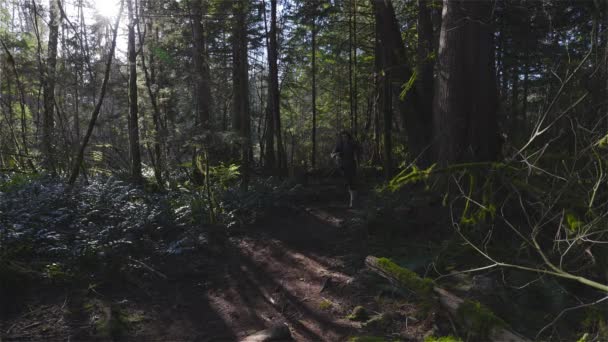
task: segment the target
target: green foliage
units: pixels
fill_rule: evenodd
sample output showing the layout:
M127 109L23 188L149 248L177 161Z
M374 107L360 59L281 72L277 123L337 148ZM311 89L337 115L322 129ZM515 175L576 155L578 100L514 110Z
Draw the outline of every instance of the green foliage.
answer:
M566 215L566 220L570 233L575 233L579 231L584 224L573 212L568 212Z
M412 165L412 166L403 170L398 174L389 182L388 188L392 191L396 191L406 185L415 183L427 180L433 172L437 164L432 164L429 168L425 169L419 169L416 165Z
M608 340L608 323L605 310L603 311L598 308L594 307L589 307L585 313L586 315L582 323L582 326L584 330L598 336L599 340ZM581 338L582 341L587 341L585 334Z
M401 92L399 96L400 100L404 101L406 97L409 92L414 86L417 78L417 73L415 69L408 81L404 84L403 84Z
M36 180L41 179L42 175L38 174L32 174L28 173L26 174L16 173L7 178L0 178L0 191L5 192L11 191L22 187L27 184Z

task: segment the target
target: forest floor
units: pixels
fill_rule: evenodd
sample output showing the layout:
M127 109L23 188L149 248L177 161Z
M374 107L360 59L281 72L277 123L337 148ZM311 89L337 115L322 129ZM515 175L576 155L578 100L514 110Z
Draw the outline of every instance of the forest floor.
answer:
M156 259L145 263L135 260L147 271L144 276L127 275L111 284L98 287L93 283L86 283L34 288L20 301L19 310L2 323L0 340L73 340L206 341L239 341L263 329L285 324L295 341L344 341L357 336L379 336L409 340L422 340L424 335L437 332L437 318L432 314L421 317L411 295L400 293L364 269L364 259L370 252L367 226L359 224L365 211L347 209L342 190L334 187L315 190L332 194L275 209L252 225L243 227L227 236L220 234L212 240L211 249L179 258ZM388 324L381 320L364 323L351 320L346 317L358 306L363 306L370 317L388 312L401 318Z

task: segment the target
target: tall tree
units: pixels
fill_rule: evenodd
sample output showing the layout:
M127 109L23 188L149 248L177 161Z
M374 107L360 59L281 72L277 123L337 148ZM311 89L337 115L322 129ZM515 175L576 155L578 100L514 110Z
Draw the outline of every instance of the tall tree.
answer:
M55 172L54 140L53 138L54 132L55 86L56 80L56 74L57 54L59 27L61 19L59 12L59 0L49 0L49 34L47 58L43 82L44 82L44 110L42 132L42 148L44 161L43 165L48 171Z
M207 5L205 0L191 0L192 10L192 26L193 52L195 91L194 99L196 111L201 127L208 129L210 124L211 103L210 78L210 73L206 40L205 27L203 24L203 13L205 12Z
M233 6L235 21L233 25L233 94L233 128L239 135L241 139L241 152L242 166L241 170L242 180L241 187L246 189L249 183L250 151L251 147L250 126L249 85L248 66L248 45L247 24L248 0L237 0Z
M317 29L316 20L314 12L316 12L316 6L315 6L311 20L311 29L312 33L311 42L311 51L312 61L311 65L312 81L312 133L311 137L312 141L311 164L312 168L316 168L317 140L317 110L316 105L317 95L316 72L317 74L316 65L316 49L317 51L316 43Z
M415 158L419 158L419 164L426 166L430 161L430 155L432 150L429 145L431 142L432 118L433 86L433 70L434 66L433 51L433 24L431 18L431 12L428 7L427 0L418 0L418 10L417 29L418 37L416 55L416 83L417 93L420 97L420 104L419 109L420 113L418 122L422 125L416 127L420 133L420 139L414 139L410 142L411 148Z
M128 127L129 145L131 168L131 177L136 184L142 182L142 170L140 148L138 116L138 105L137 82L136 55L137 55L135 43L135 27L137 24L136 11L133 7L133 0L127 0L127 6L129 19L128 28L128 51L129 73L129 112Z
M497 93L494 68L494 53L492 19L492 2L484 1L452 0L444 0L438 59L439 69L434 102L434 125L437 144L437 158L440 163L445 164L454 162L495 160L498 156L499 147L497 117Z
M268 33L269 38L267 41L269 71L268 80L268 99L266 111L266 124L265 167L272 169L275 167L275 160L279 171L281 174L286 167L285 154L283 144L281 128L280 105L280 97L278 77L278 57L277 34L277 0L271 0L271 15L270 30ZM274 146L275 138L277 143L276 154Z

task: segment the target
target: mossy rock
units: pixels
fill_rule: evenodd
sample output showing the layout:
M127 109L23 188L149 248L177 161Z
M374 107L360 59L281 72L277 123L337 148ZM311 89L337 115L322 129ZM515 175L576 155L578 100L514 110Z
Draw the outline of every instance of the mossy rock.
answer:
M351 314L346 317L348 319L352 321L358 321L360 322L365 321L369 319L369 315L367 311L364 307L360 306L356 306L353 310Z
M457 313L457 319L462 325L467 327L467 332L470 337L478 339L487 339L493 329L506 327L507 325L503 320L498 317L488 308L479 302L470 300L465 300L459 307Z

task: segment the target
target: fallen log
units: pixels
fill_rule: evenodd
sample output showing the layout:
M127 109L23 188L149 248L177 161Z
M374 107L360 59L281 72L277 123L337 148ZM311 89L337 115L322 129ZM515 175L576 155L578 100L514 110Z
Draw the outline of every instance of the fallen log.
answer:
M371 271L390 281L393 285L410 290L420 298L426 308L437 304L447 311L464 330L469 336L481 339L487 339L491 341L510 342L526 342L530 340L510 330L506 323L481 303L463 299L435 285L431 279L419 277L415 272L397 265L387 258L377 258L373 256L367 256L365 262L366 267Z

